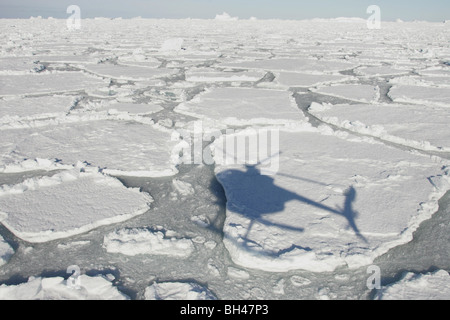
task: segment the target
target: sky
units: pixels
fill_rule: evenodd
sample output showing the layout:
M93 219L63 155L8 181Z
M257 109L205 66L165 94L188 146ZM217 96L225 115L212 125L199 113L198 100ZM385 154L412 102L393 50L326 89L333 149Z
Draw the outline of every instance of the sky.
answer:
M381 8L381 20L388 21L399 19L406 21L421 20L439 22L450 19L450 0L315 0L178 0L25 0L0 0L0 18L27 18L34 16L61 18L67 18L66 8L70 5L76 5L80 7L82 18L106 17L115 18L119 17L130 18L139 16L145 18L189 18L212 19L218 14L226 12L232 16L246 19L253 17L260 19L286 19L297 20L318 18L356 17L367 18L371 15L366 12L369 5L377 5Z

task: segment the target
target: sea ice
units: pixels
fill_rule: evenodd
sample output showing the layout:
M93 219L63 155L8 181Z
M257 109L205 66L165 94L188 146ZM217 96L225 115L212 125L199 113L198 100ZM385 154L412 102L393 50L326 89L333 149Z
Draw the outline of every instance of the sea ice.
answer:
M350 80L354 78L347 76L330 74L325 75L309 74L304 74L296 72L280 72L276 74L277 82L284 86L295 87L308 87L330 83L340 82Z
M234 262L244 267L276 272L282 272L295 269L303 269L317 272L333 270L337 267L346 264L353 268L371 263L373 259L393 247L411 240L413 232L423 220L429 219L432 214L437 211L437 201L449 187L447 172L441 160L402 151L374 142L322 134L318 132L291 132L280 130L279 154L262 162L277 162L275 175L261 175L262 166L226 164L216 156L216 177L224 187L227 199L226 220L224 226L224 242ZM229 135L213 142L215 150L226 148L223 143L229 139ZM234 135L246 135L244 131Z
M309 109L309 112L318 118L327 123L356 132L373 136L378 137L384 140L426 150L443 151L450 151L450 132L447 127L450 122L450 115L446 108L432 107L417 105L389 104L376 104L372 105L364 104L346 105L348 104L336 105L320 105L314 102Z
M450 107L450 88L444 87L418 86L408 85L396 85L391 88L388 94L391 99L396 102L411 103L419 104L424 105L432 105L444 107Z
M450 300L450 276L448 272L443 270L440 270L435 272L426 274L416 274L411 272L405 273L400 281L387 286L385 286L378 290L375 297L376 300Z
M224 82L245 81L243 82L252 81L257 81L263 78L265 74L264 72L256 71L227 72L221 71L216 71L209 69L193 69L186 72L186 80L190 82Z
M195 283L179 282L162 282L160 283L154 283L150 286L145 289L145 296L144 294L146 300L215 300L217 299L214 294L207 289Z
M108 280L102 276L96 276L92 277L85 275L80 275L77 280L79 287L72 287L65 278L59 277L44 278L38 277L30 277L26 283L15 285L0 285L0 300L129 300L129 297L122 293Z
M106 111L111 114L116 113L120 113L122 112L137 115L146 115L158 112L164 110L164 108L156 104L150 103L145 104L141 103L142 104L122 102L111 103L112 104L103 105L95 109L95 111Z
M153 230L149 228L133 228L131 229L123 229L117 230L108 234L104 237L103 247L110 253L119 253L130 256L140 255L140 254L169 256L181 258L187 258L194 250L194 246L191 239L171 237L167 236L168 232L164 230Z
M118 65L103 63L104 64L91 65L85 66L86 70L100 76L117 79L137 81L145 80L149 80L157 78L161 78L169 76L175 74L178 70L159 68L151 68L138 66L124 65Z
M18 237L29 242L44 242L86 232L99 226L124 221L149 210L149 205L153 200L148 194L139 192L139 190L126 188L119 180L105 175L99 172L94 168L86 168L80 165L71 170L67 170L56 174L50 177L32 178L13 186L3 186L0 190L0 210L5 216L1 222Z
M300 123L305 122L305 118L302 112L298 109L296 104L290 93L285 91L248 88L215 88L210 89L188 102L181 104L174 109L177 112L202 119L206 119L214 121L219 124L232 125L267 124L275 124Z
M82 72L58 72L56 73L45 73L21 75L0 75L0 96L26 95L71 92L75 92L84 90L88 88L100 87L104 87L108 85L108 83L96 77L90 76Z
M318 74L331 74L337 72L354 68L356 65L350 62L342 60L319 60L307 58L273 58L275 59L238 62L223 63L219 66L237 69L254 69L270 71L281 71L294 72Z
M25 159L59 159L60 164L73 165L80 161L102 168L105 173L117 175L155 176L169 176L177 173L176 167L178 156L172 151L178 142L172 140L172 132L159 126L143 124L132 121L100 120L82 121L76 116L72 118L68 117L56 126L50 125L26 129L22 128L3 130L2 135L5 140L0 141L0 148L3 156L0 160L0 164L11 165L21 162Z
M350 100L358 101L363 102L369 102L373 103L378 101L380 97L380 90L378 86L367 85L357 84L344 84L340 85L336 85L316 88L311 90L311 91L322 94L333 96Z
M5 58L0 58L0 74L8 75L17 74L28 74L43 70L43 65L39 63L35 57L9 57Z
M0 266L1 266L8 262L9 258L14 254L14 251L10 245L6 242L2 236L0 236ZM0 214L0 222L3 220L4 216L3 214Z
M67 114L75 102L75 97L71 96L43 96L45 97L22 98L4 99L0 101L0 124L21 120L33 120L37 118L44 118Z

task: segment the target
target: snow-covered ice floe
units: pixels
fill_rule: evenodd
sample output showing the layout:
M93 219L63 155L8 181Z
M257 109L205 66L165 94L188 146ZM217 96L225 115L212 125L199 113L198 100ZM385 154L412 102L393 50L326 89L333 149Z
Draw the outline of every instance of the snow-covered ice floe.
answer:
M358 104L352 105L344 104L336 105L312 103L308 111L316 117L327 123L359 133L369 135L380 138L384 140L423 150L442 151L446 152L450 151L450 131L447 126L450 122L450 114L446 108L417 105L391 104Z
M0 143L3 156L0 160L0 165L6 167L15 165L25 159L58 159L60 164L73 165L79 161L88 163L94 166L102 168L105 173L116 175L144 176L151 177L170 176L177 173L176 167L178 155L173 153L173 148L177 145L178 141L172 139L172 132L156 125L138 123L130 119L130 121L99 120L83 121L83 117L74 116L65 118L55 125L38 125L33 128L23 128L2 130L1 133L4 138Z
M169 256L181 258L187 258L194 250L194 245L192 239L178 238L174 236L170 236L172 232L161 229L152 230L151 228L132 228L130 229L123 229L117 230L108 234L104 237L103 247L110 253L119 253L131 256L143 254Z
M343 60L321 60L309 58L274 58L274 59L250 61L223 63L219 67L224 67L238 69L252 69L276 71L296 72L318 74L328 74L335 73L340 71L352 69L357 66L354 62L350 62Z
M394 85L390 90L388 94L391 99L395 102L412 103L424 105L428 105L444 107L450 107L450 88L446 87L417 86L413 85Z
M21 75L0 75L0 96L31 95L70 92L75 92L95 87L104 87L108 85L108 82L93 76L87 75L82 72L51 72L46 73Z
M246 165L226 164L218 154L224 155L228 137L217 139L214 143L216 165L215 174L225 190L227 200L226 219L224 226L224 242L234 262L245 267L276 272L282 272L295 269L303 269L317 272L334 270L338 266L347 265L352 268L369 264L377 257L393 247L411 241L413 232L423 220L429 219L438 208L438 200L449 188L448 168L443 166L442 159L405 152L367 139L343 137L321 129L322 133L311 130L297 131L280 130L279 153L271 159L258 159L264 163L257 165ZM268 163L277 161L273 175L261 175ZM245 130L234 135L247 135ZM250 130L248 136L256 134Z
M221 71L216 71L209 69L194 69L186 72L186 80L190 82L226 82L243 81L241 82L250 81L257 81L263 78L265 74L264 72L256 71L227 72Z
M150 286L146 288L144 296L146 300L217 300L214 294L207 289L196 283L180 282L161 282L159 283L154 283Z
M318 93L337 97L361 102L372 103L379 101L380 95L379 89L377 86L357 84L339 84L341 85L336 85L321 87L314 89L312 87L311 91Z
M0 236L0 266L1 266L8 262L9 258L14 254L14 251L10 245L6 242L2 236ZM2 218L5 218L3 214L0 214L0 223L2 220Z
M450 276L448 272L444 270L440 270L435 272L426 274L418 274L410 272L404 274L401 280L390 285L383 287L377 291L374 299L379 300L450 300Z
M195 117L204 120L208 120L219 125L238 125L277 124L281 125L290 124L304 124L306 120L302 113L299 111L295 102L290 93L282 90L274 90L247 88L215 88L206 90L206 91L188 102L181 104L174 109L177 112Z
M78 287L71 287L71 279L66 280L62 277L51 277L47 278L39 277L30 277L26 283L15 285L0 285L0 300L129 300L129 297L118 290L109 280L102 276L94 276L80 275L77 281Z
M0 100L0 125L7 123L19 121L33 121L33 120L59 116L64 115L69 112L69 111L76 101L75 97L71 96L58 96L54 96L23 98L13 98Z
M276 79L279 84L290 87L309 87L326 84L346 81L354 79L353 77L336 74L312 74L293 72L276 72Z
M143 80L148 80L165 77L175 74L177 70L170 69L152 68L143 67L139 66L125 65L103 64L98 64L96 65L89 65L85 67L87 71L91 72L95 74L103 77L107 77L117 79L138 81Z
M4 185L0 190L0 211L3 215L2 224L20 238L29 242L44 242L67 237L86 232L100 226L123 221L147 212L150 204L153 200L149 195L136 189L127 188L118 180L98 172L98 169L85 167L81 165L70 170L66 170L49 177L33 178L13 186Z

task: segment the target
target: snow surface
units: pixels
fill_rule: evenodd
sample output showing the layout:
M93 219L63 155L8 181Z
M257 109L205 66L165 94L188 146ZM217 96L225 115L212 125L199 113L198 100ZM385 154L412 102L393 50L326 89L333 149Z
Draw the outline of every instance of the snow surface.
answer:
M37 125L33 128L27 129L20 128L3 130L2 134L5 139L0 144L0 148L5 148L4 155L0 162L6 165L10 165L12 160L4 160L10 156L14 158L16 162L20 159L56 159L63 164L73 165L80 161L102 168L104 172L113 174L147 176L163 176L175 174L178 155L172 154L172 150L176 145L178 141L173 141L171 132L154 125L147 125L133 121L120 121L98 120L94 117L86 117L93 121L81 121L76 115L73 119L67 118L60 123L56 122L56 125ZM124 137L123 131L127 133Z
M56 73L35 74L19 75L0 75L0 96L34 95L39 94L61 93L68 92L75 92L94 87L102 87L107 86L107 82L90 76L80 72L60 72Z
M227 200L227 215L224 227L224 242L234 262L245 267L277 272L299 269L314 271L332 271L339 266L345 265L354 268L372 263L374 259L396 245L410 241L414 230L437 209L437 201L450 187L447 174L441 170L442 162L438 159L431 159L427 156L409 154L374 142L355 139L351 140L332 135L319 134L305 130L305 132L280 132L280 147L275 176L261 175L262 167L228 164L216 156L216 176L225 189ZM226 138L219 138L214 144L216 150L226 150ZM246 135L244 131L235 135ZM434 177L432 183L428 177Z
M399 86L395 86L389 91L389 96L393 101L397 102L412 103L432 105L444 107L450 107L450 88L440 88L425 86L401 85Z
M75 98L71 96L48 96L44 97L24 98L16 98L0 100L0 124L4 124L10 122L22 120L22 121L39 119L40 118L44 119L50 117L60 116L69 112L75 102Z
M188 239L181 239L174 237L165 237L169 232L165 230L138 229L124 229L118 230L105 236L103 245L107 252L112 253L120 253L132 256L140 254L163 255L185 258L189 256L194 251L194 246L192 240Z
M362 102L373 103L378 101L380 95L378 87L369 85L354 84L350 84L346 85L337 85L325 87L321 87L317 89L313 89L313 92L328 95L334 96L350 100L353 100Z
M217 298L207 289L195 283L169 282L163 282L159 283L155 283L145 289L145 299L148 300L216 300Z
M0 300L127 300L130 298L122 293L108 280L104 277L100 276L91 277L86 275L80 275L77 280L79 283L79 288L74 288L69 285L67 280L62 277L39 278L30 277L26 283L15 285L0 285Z
M183 103L176 107L174 111L184 114L196 117L203 120L213 121L214 124L221 125L276 124L301 123L305 121L304 117L298 110L292 98L288 92L277 90L273 90L246 88L215 88L207 91L187 103Z
M129 189L125 187L116 179L104 175L97 171L83 167L61 172L49 177L29 179L17 185L11 186L4 186L0 191L0 211L7 216L1 221L8 229L21 239L31 242L42 242L67 237L86 232L99 226L119 222L144 213L148 210L152 199L149 195L140 192L136 189Z
M425 150L450 151L450 130L448 130L448 123L450 123L450 114L446 108L424 106L420 105L386 104L377 104L373 105L365 104L346 105L348 104L334 105L320 105L314 102L309 109L310 113L325 122L356 132L369 135L393 142Z
M450 300L450 277L449 273L443 270L440 270L435 272L427 274L417 274L410 272L404 274L400 281L387 286L385 286L378 290L375 297L376 300Z

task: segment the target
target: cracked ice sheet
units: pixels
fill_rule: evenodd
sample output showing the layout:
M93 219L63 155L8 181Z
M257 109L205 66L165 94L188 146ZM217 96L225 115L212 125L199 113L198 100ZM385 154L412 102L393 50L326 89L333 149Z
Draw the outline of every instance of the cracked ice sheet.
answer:
M143 124L132 121L103 120L79 121L74 117L73 123L63 121L56 126L50 125L26 129L10 129L1 131L2 137L0 144L0 149L2 156L0 163L7 167L21 162L25 159L59 159L61 164L74 165L79 161L103 168L105 173L116 175L141 176L152 177L171 176L178 172L176 167L178 156L171 153L178 141L173 141L171 131L156 125Z
M127 188L117 179L104 175L94 168L75 167L74 169L61 172L49 177L35 178L26 180L22 183L12 186L3 186L0 190L0 211L3 215L2 224L18 237L29 242L44 242L67 237L86 232L100 226L124 221L133 217L144 213L149 210L149 205L153 200L148 194L142 193L137 189Z
M310 87L316 85L338 82L346 81L354 79L354 77L345 76L341 75L323 75L305 74L294 72L277 72L276 75L276 81L282 85L293 87Z
M41 118L65 115L75 103L75 97L71 96L47 96L45 97L21 98L16 98L10 99L6 98L0 101L0 124L21 120L33 120L37 118Z
M17 285L0 285L0 300L129 300L129 297L119 291L109 280L102 276L96 276L92 277L85 275L81 275L78 279L80 289L70 287L68 281L61 277L39 278L29 277L28 282Z
M378 101L380 97L380 91L378 86L358 84L344 84L340 85L335 85L310 89L312 91L316 93L333 96L350 100L362 102L373 103Z
M85 67L86 70L100 76L124 80L140 81L151 80L157 78L161 78L169 76L176 74L178 70L159 68L153 68L138 66L124 65L102 64L95 65L89 65Z
M257 81L263 78L266 72L256 71L232 72L228 72L216 71L209 69L194 69L186 72L186 81L193 82L209 82L242 81Z
M206 90L206 92L201 94L190 101L179 105L173 110L179 113L199 118L203 120L211 120L216 123L223 125L276 124L305 123L305 118L302 112L298 108L290 93L286 91L246 88L215 88Z
M289 132L281 130L280 137L279 171L273 176L261 176L256 168L237 165L221 165L217 156L215 174L225 190L227 199L226 220L224 224L224 243L235 263L244 267L276 272L284 272L296 269L301 269L319 272L329 271L346 264L352 268L370 264L378 256L386 252L391 248L411 240L413 232L423 220L429 219L438 207L438 200L449 187L448 177L439 159L405 152L376 143L355 138L346 140L331 134L326 135L315 132ZM215 149L222 148L223 137L214 142Z
M43 69L43 65L39 63L35 57L14 57L0 58L0 74L6 75L19 74L29 74Z
M443 107L450 107L450 88L446 87L417 86L412 85L395 85L389 91L388 95L394 102L398 102L420 104L431 105Z
M304 58L290 59L292 58L277 58L273 59L253 61L249 61L234 63L233 62L220 64L220 67L225 67L239 69L254 69L270 71L284 71L291 72L312 73L319 74L337 72L352 69L357 66L356 64L341 60L330 61Z
M450 131L448 128L450 121L450 114L446 108L430 107L415 105L400 105L396 104L378 105L366 105L362 104L352 105L330 105L313 103L309 109L309 112L323 121L352 131L373 136L378 137L384 140L393 142L424 150L445 151L450 151Z
M94 110L97 111L106 111L111 114L118 113L127 113L135 115L146 115L158 112L164 110L164 108L156 104L151 103L139 104L124 102L115 102L106 105L102 105Z
M377 300L450 300L450 276L448 272L444 270L440 270L433 273L425 274L405 273L400 281L384 287L377 291L375 298Z
M58 72L56 73L46 73L22 75L0 75L0 96L43 94L66 92L74 92L86 89L91 89L95 87L104 87L108 85L108 83L95 77L90 76L80 72Z

